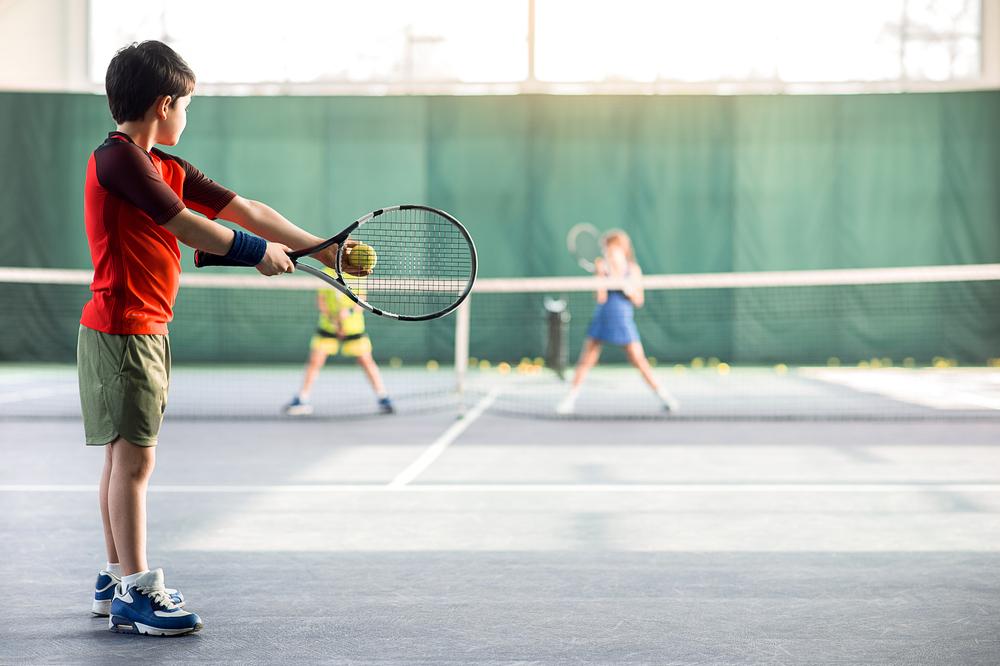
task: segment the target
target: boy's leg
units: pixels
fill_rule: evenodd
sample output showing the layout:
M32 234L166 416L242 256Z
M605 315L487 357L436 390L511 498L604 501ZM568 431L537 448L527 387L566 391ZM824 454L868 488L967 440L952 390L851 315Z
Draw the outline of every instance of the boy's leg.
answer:
M311 392L312 387L322 367L325 365L328 355L326 351L320 348L313 348L308 359L302 385L298 395L303 400L307 400Z
M357 357L357 361L364 371L367 378L377 396L382 399L386 394L386 390L382 381L379 369L370 352L367 352Z
M146 555L146 492L149 479L155 465L155 446L138 446L120 438L109 444L112 458L108 490L108 512L114 546L125 576L148 570Z
M107 563L119 563L117 551L115 544L108 505L109 488L113 464L112 447L109 443L105 448L105 463L100 482L99 495L99 501L107 553Z

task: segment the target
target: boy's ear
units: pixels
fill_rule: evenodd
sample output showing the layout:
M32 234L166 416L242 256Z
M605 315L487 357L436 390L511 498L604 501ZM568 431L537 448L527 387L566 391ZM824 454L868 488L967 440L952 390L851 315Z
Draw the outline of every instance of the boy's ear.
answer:
M153 105L154 112L157 118L162 121L166 119L168 110L173 101L172 96L166 95L156 97L156 100Z

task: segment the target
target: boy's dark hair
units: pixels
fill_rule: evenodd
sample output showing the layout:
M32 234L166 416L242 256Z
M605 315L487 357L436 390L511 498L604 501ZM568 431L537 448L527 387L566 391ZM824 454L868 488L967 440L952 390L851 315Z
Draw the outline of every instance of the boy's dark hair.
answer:
M106 73L106 92L111 113L117 124L142 119L145 113L160 95L169 95L175 100L193 92L196 80L193 71L175 51L162 42L151 40L131 44L120 49L112 59Z

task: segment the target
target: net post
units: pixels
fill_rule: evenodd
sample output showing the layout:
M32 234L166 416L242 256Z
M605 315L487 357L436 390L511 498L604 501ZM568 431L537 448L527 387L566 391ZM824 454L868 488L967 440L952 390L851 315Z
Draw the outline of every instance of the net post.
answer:
M471 295L459 306L456 312L455 335L455 350L454 363L456 378L456 391L461 396L464 392L469 354L470 308Z

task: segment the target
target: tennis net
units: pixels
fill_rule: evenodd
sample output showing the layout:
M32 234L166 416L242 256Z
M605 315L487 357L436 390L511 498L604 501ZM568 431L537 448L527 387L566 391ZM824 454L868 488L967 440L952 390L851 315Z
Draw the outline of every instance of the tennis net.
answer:
M679 401L680 409L669 415L618 346L605 344L600 363L583 383L572 417L699 419L736 418L832 418L887 419L1000 418L1000 264L931 267L645 276L645 304L635 311L635 321L656 380ZM481 279L467 303L450 317L427 323L403 323L366 316L367 330L386 386L399 411L460 410L480 403L499 414L552 418L566 392L595 307L595 288L622 289L625 284L586 278ZM235 271L184 275L170 332L174 365L168 411L169 418L285 418L281 408L299 388L317 318L317 281L305 275L269 279ZM0 418L79 417L74 357L80 311L89 296L90 271L0 268ZM312 392L313 418L377 415L373 391L352 357L337 356L329 361Z

